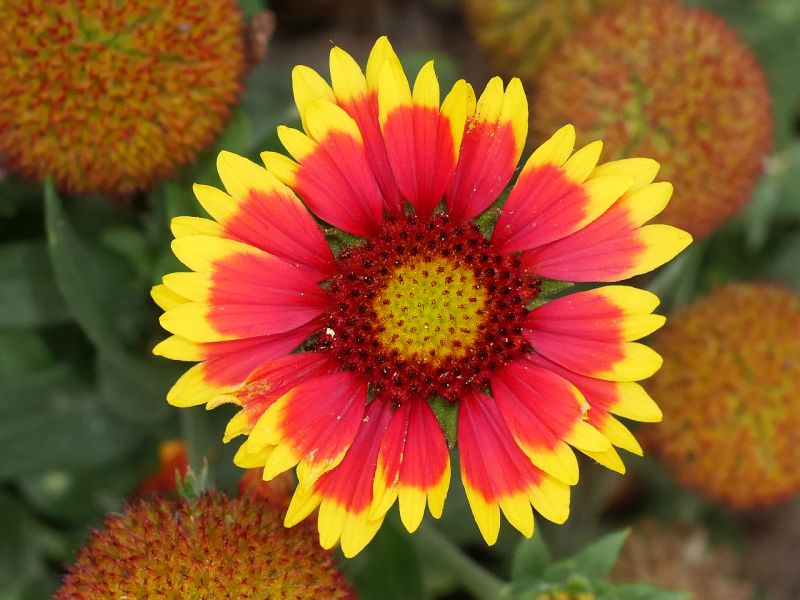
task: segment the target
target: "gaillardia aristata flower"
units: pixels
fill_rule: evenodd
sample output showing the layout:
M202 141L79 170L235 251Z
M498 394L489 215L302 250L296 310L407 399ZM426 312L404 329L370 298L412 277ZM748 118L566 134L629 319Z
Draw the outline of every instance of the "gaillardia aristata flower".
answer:
M0 141L0 161L27 176L40 180L50 175L58 187L73 193L105 193L120 197L144 189L171 173L177 165L189 163L221 130L240 91L245 65L242 15L235 0L163 2L156 0L129 0L122 2L58 0L27 0L0 3Z
M230 499L219 493L209 493L201 496L195 504L158 498L137 501L127 506L122 513L109 515L102 530L92 532L87 545L79 551L73 564L68 567L62 586L55 594L55 600L76 600L152 598L207 600L258 598L327 599L342 600L356 597L336 566L335 557L318 546L313 540L309 525L290 531L282 527L280 510L270 503L252 496Z
M467 21L473 34L496 68L520 77L524 82L529 82L536 76L543 63L564 39L569 39L573 30L578 29L600 11L606 8L616 6L630 0L465 0Z
M689 244L689 235L668 225L642 225L665 207L672 189L668 183L651 183L659 166L652 160L636 159L597 165L602 143L595 142L573 153L575 130L566 125L528 158L489 235L475 224L510 182L524 145L528 120L527 101L520 82L492 79L478 99L463 79L442 100L432 62L423 66L411 87L388 41L381 37L370 54L365 75L353 59L338 47L330 52L331 85L311 69L299 65L293 72L294 92L304 131L281 127L278 134L292 158L271 151L261 154L267 169L228 153L221 153L217 168L227 191L196 185L197 198L214 220L180 217L173 221L175 255L192 271L167 275L152 295L165 310L160 322L172 335L154 350L172 359L198 361L174 386L167 399L176 406L232 402L242 407L227 427L226 438L248 435L235 460L242 467L262 466L265 480L297 465L299 483L285 521L292 526L318 507L321 542L327 548L340 540L345 555L354 555L372 538L395 499L407 529L416 529L427 505L435 517L441 513L451 474L446 439L431 405L457 410L461 473L475 518L486 541L495 542L501 513L526 536L533 532L532 507L557 523L567 518L569 488L579 477L573 446L615 469L624 468L611 443L638 451L632 436L610 413L656 421L661 413L635 381L651 375L662 362L652 350L633 341L660 327L664 317L650 314L659 301L650 293L615 285L560 298L539 307L544 280L615 281L654 269ZM332 252L325 234L341 246L342 231L350 242Z
M567 43L551 55L532 84L537 92L533 123L536 137L543 139L568 116L586 139L602 138L612 159L640 154L653 157L662 164L662 176L675 185L676 198L662 215L663 221L690 231L694 235L708 235L749 200L771 144L773 122L770 96L766 79L753 54L721 18L697 9L686 9L673 0L640 0L607 10L585 23Z
M800 372L800 299L787 290L772 285L739 283L718 287L707 297L679 311L670 325L657 338L657 347L667 358L667 365L649 384L648 389L663 405L669 417L664 423L648 429L645 439L681 482L711 498L738 508L747 508L776 503L800 491L800 453L798 449Z

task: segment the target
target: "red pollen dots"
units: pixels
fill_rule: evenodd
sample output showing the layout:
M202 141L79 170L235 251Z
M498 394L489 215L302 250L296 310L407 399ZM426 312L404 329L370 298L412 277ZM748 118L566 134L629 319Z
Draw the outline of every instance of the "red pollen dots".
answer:
M343 250L338 257L340 272L328 282L332 301L316 346L341 361L345 368L363 374L373 392L381 392L392 401L399 403L411 398L438 396L454 401L469 389L487 388L490 372L531 350L522 335L521 322L527 312L526 305L536 297L540 288L540 280L522 272L518 257L494 254L489 242L473 224L452 224L446 214L440 214L424 222L413 216L389 217L381 234L359 246Z

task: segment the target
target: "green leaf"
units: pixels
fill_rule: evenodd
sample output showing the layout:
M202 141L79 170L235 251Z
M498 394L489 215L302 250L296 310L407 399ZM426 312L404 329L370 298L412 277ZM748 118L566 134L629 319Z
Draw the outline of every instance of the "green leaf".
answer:
M132 285L133 274L129 265L117 256L99 251L81 239L68 221L62 205L50 179L45 184L46 228L51 261L54 269L56 283L67 304L69 310L93 344L108 351L121 349L124 341L135 335L136 328L133 320L137 311L132 301L144 296L144 291Z
M667 591L648 584L638 583L630 583L618 585L612 587L599 597L600 600L688 600L692 597L691 593L678 591Z
M576 284L568 281L562 281L547 279L541 279L541 295L551 298L559 293L572 287Z
M130 452L141 440L143 432L111 417L101 409L97 397L64 365L59 365L47 371L0 388L0 478L30 475L62 468L87 468L112 461Z
M345 565L354 582L361 600L424 600L429 597L424 588L419 560L406 532L401 529L394 519L387 519L374 539L364 551Z
M511 570L511 576L512 580L529 579L540 579L551 562L551 557L544 539L541 533L537 532L538 533L529 539L522 540L518 545L513 555Z
M4 308L0 313L0 328L36 328L63 322L69 319L69 314L54 279L45 244L40 242L16 242L0 246L0 305Z
M449 401L439 396L434 396L429 399L429 404L434 413L441 428L445 435L449 449L454 448L457 442L458 403Z
M617 560L620 552L629 534L629 530L624 530L606 536L590 544L569 558L552 565L547 574L548 578L553 579L554 574L557 578L569 574L578 574L593 580L605 580Z
M35 332L2 331L0 335L0 384L8 384L14 380L44 369L52 364L53 358L43 338Z
M103 407L112 415L126 421L143 425L157 423L168 417L171 412L165 398L170 386L177 380L182 367L163 360L146 360L125 354L100 352L97 357L96 368L98 383L98 397Z

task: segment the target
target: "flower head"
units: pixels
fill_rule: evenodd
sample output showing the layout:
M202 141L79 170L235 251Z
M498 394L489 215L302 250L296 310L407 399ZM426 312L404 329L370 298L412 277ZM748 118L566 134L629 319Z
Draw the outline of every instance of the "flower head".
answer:
M134 496L145 496L151 494L168 494L176 492L176 476L185 476L189 466L185 441L178 439L163 441L158 448L159 465L157 471L144 479L134 492Z
M501 511L525 536L533 533L532 506L546 518L561 523L568 515L569 487L579 479L574 447L618 471L624 468L611 443L639 452L631 434L609 413L655 421L661 413L635 381L650 376L662 362L652 350L633 341L660 327L664 317L650 314L659 302L652 294L624 286L610 286L557 299L540 306L543 279L610 282L649 271L673 257L691 241L687 233L666 225L642 225L665 207L672 190L668 183L651 183L659 166L653 160L635 159L597 165L602 144L595 142L573 153L575 130L566 125L528 158L489 235L472 221L487 211L511 179L524 146L528 120L526 98L519 80L492 79L477 100L469 83L458 81L442 102L432 61L421 68L412 89L387 39L380 38L370 54L365 73L340 47L330 51L331 85L307 66L294 68L294 93L305 131L281 127L278 134L292 158L273 152L262 153L267 169L229 153L221 153L217 166L226 191L196 185L197 198L214 220L180 217L173 220L174 253L192 271L167 275L152 295L165 311L160 322L172 335L153 350L172 359L198 361L172 388L167 401L177 406L236 404L242 407L229 424L224 439L247 435L235 459L242 468L262 467L265 480L296 466L300 484L287 511L286 524L296 524L319 506L320 541L327 548L340 541L345 555L355 554L373 537L390 507L398 500L402 522L413 532L427 508L436 518L441 514L451 474L446 439L430 403L457 411L462 480L480 530L489 544L497 539ZM333 253L325 236L339 231L355 241Z
M86 547L79 551L74 563L69 567L61 588L55 594L56 600L80 598L159 598L214 600L225 598L319 598L342 599L356 597L335 565L334 557L313 542L309 525L290 531L282 527L279 509L268 503L252 497L229 499L218 493L203 494L193 506L184 501L170 501L163 499L141 500L128 505L122 513L108 516L101 531L93 531Z
M191 159L212 140L222 128L239 93L245 63L242 16L234 0L210 3L197 0L164 3L153 0L133 0L117 3L63 0L35 0L27 2L3 2L0 14L0 158L16 171L39 180L51 175L58 187L76 193L107 193L118 196L144 189Z
M627 582L647 583L668 589L686 591L703 600L750 600L755 596L753 586L737 577L738 566L735 553L729 549L711 547L705 530L676 523L659 523L652 521L643 521L634 527L611 574L611 580L622 583Z
M710 233L747 202L771 143L772 128L771 101L765 78L753 55L721 18L665 0L647 0L606 11L589 22L563 47L551 56L534 82L537 92L534 124L536 136L544 137L568 115L587 139L602 138L612 158L641 154L654 157L662 163L662 176L676 185L676 198L664 212L663 220L700 236Z
M800 386L800 339L795 333L800 330L800 299L778 287L749 284L731 284L716 289L707 297L675 314L672 324L658 337L657 346L667 359L665 367L647 388L662 404L669 417L662 424L647 431L647 441L680 481L714 499L742 508L774 503L800 490L800 467L797 450L797 434L800 424L796 401Z
M562 41L570 36L573 30L578 29L601 10L621 4L627 0L466 0L466 13L470 27L477 41L488 54L493 64L501 71L519 76L523 81L529 81L536 76L543 63Z

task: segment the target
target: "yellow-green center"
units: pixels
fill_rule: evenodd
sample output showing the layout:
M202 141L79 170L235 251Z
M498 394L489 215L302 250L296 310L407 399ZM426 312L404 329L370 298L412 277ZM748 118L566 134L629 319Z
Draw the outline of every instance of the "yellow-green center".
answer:
M374 300L373 308L383 328L377 337L388 350L397 350L402 358L436 364L448 358L459 358L465 355L480 333L480 329L485 320L485 308L488 298L486 290L480 286L471 268L459 267L446 258L437 258L419 262L413 262L397 267L391 275L383 289Z

